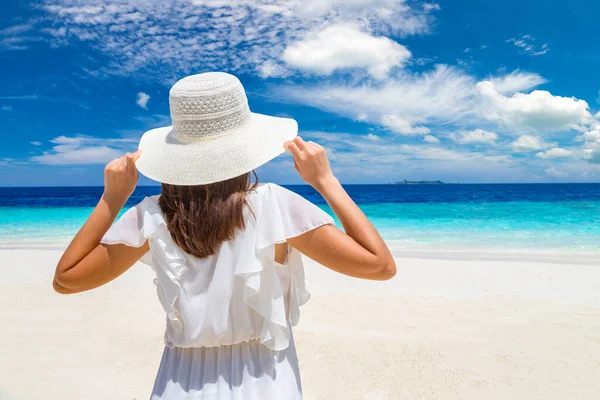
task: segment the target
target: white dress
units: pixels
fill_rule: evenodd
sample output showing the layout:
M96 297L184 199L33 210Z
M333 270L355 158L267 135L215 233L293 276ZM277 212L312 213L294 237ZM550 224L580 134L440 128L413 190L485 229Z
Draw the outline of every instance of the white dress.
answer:
M159 196L148 197L124 213L101 240L107 244L123 243L137 248L148 241L151 250L140 259L151 266L156 273L157 295L166 313L165 347L150 400L217 399L301 399L302 395L297 356L291 329L299 321L299 307L311 297L306 288L301 254L289 246L285 265L274 261L274 245L325 224L333 224L333 218L298 194L271 183L260 185L248 194L248 201L254 213L254 217L246 207L245 214L246 228L236 234L234 240L222 243L215 255L200 259L184 252L172 240L157 202Z

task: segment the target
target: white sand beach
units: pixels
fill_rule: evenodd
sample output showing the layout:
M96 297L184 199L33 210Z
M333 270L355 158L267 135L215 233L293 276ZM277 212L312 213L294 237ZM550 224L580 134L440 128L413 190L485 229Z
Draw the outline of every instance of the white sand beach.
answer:
M382 399L599 399L600 395L600 270L592 258L547 254L536 258L517 255L409 252L397 251L398 276L387 282L360 281L341 276L308 261L307 272L312 298L303 308L302 320L295 330L305 399ZM112 284L87 293L63 297L52 291L51 280L60 250L22 249L0 249L0 320L0 399L23 400L56 399L148 399L163 347L164 315L154 292L151 268L139 263Z

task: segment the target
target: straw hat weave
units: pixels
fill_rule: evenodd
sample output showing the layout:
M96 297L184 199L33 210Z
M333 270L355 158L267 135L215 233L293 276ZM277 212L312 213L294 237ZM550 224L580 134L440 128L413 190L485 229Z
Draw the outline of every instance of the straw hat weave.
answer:
M142 137L139 146L141 155L137 162L137 168L144 175L154 180L174 185L195 185L206 184L229 179L249 172L284 152L283 143L294 138L297 134L298 128L296 121L288 118L279 118L251 112L244 89L239 79L230 74L219 72L211 72L186 77L177 82L171 89L169 97L172 125L147 131Z

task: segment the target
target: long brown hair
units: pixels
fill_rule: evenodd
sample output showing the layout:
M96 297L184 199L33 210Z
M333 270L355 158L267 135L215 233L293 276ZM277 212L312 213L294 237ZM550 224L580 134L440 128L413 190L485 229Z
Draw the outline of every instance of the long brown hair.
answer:
M167 221L167 227L173 240L186 253L202 258L215 254L218 247L225 241L233 240L237 229L243 230L245 226L244 215L244 207L249 206L246 195L258 185L258 179L256 174L253 170L255 181L251 183L249 173L227 180L210 184L191 186L178 186L166 184L162 184L162 190L158 204Z

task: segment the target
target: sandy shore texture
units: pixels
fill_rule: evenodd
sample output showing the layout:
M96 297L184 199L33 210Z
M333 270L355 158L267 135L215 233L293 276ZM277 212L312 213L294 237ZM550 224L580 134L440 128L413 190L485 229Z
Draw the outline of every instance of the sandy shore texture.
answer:
M373 400L426 399L600 399L600 266L587 262L569 263L569 257L558 257L558 262L478 257L443 257L421 253L405 258L397 251L398 275L388 282L361 281L338 275L309 261L306 269L313 298L303 308L301 323L294 331L300 358L304 392L306 400L365 399ZM139 263L115 282L91 292L65 297L52 292L51 280L60 250L0 250L0 399L36 400L43 399L104 399L117 400L148 399L163 348L164 315L156 297L151 268Z

